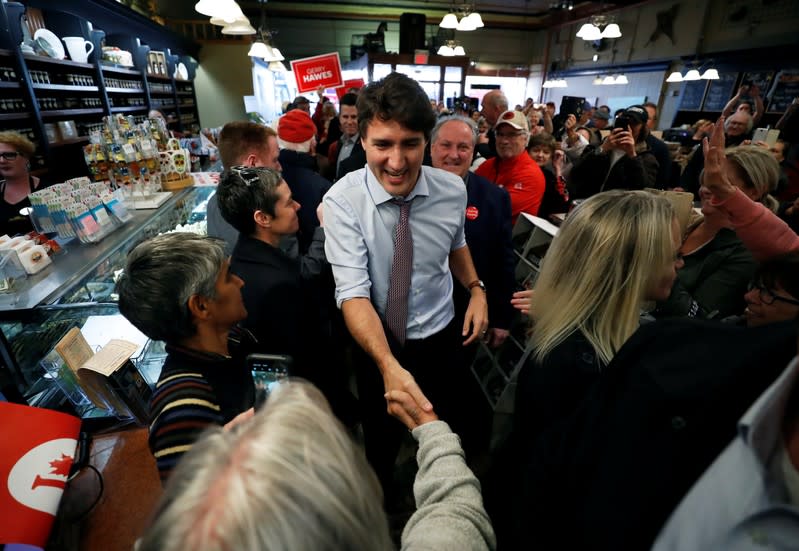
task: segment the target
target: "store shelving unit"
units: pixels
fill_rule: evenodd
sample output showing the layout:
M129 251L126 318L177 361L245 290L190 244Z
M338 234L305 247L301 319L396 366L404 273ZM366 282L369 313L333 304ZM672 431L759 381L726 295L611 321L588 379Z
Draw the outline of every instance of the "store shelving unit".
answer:
M153 74L147 70L146 56L150 49L135 36L117 33L107 35L103 30L95 29L89 20L61 11L54 2L39 0L28 5L42 5L40 12L46 28L60 36L83 36L95 46L86 64L21 52L20 45L28 33L26 11L31 8L16 2L0 2L0 22L9 32L0 35L0 120L4 129L18 130L32 139L37 146L37 153L32 162L34 169L49 173L50 179L59 180L86 174L86 168L81 153L76 149L87 143L90 129L101 123L104 116L118 114L145 117L150 109L162 109L169 122L170 129L185 132L199 130L200 124L193 84L196 63L189 56L179 57L166 47L157 48L165 51L167 62L167 74ZM115 46L133 53L134 67L123 67L106 64L102 59L102 46ZM75 124L77 135L58 138L50 125L72 120ZM183 60L190 72L190 80L178 80L173 77L178 60Z

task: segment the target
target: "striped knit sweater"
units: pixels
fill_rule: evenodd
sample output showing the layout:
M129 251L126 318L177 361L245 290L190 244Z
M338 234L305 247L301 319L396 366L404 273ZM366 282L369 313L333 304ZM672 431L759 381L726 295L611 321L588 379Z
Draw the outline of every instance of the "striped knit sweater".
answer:
M182 455L188 451L205 428L214 425L221 426L253 405L254 390L252 380L243 363L219 355L209 354L167 345L168 354L150 403L151 420L150 425L149 444L156 460L161 479L164 483Z

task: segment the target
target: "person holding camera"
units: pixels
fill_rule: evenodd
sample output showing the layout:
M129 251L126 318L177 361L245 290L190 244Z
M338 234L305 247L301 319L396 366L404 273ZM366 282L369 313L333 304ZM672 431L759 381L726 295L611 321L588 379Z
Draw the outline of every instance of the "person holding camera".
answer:
M610 134L594 152L584 155L577 161L570 174L570 194L573 199L584 199L603 191L614 189L625 189L632 190L655 186L659 164L646 141L648 133L647 127L648 113L642 105L636 105L628 108L616 118L614 127Z

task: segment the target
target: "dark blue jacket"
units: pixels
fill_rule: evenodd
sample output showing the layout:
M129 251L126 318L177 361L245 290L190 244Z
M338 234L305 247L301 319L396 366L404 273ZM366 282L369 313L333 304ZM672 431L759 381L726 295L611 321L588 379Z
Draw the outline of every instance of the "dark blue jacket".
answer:
M306 254L312 240L315 228L319 226L316 210L324 195L333 184L317 173L316 159L308 154L284 149L279 152L279 161L282 167L282 175L291 190L294 199L300 203L301 207L297 214L299 219L299 231L297 235L300 248L300 254Z
M515 286L514 276L515 260L511 240L511 214L510 197L505 190L482 177L470 172L466 181L467 193L467 209L465 225L465 236L479 278L485 283L487 290L489 321L491 327L508 329L514 314L514 310L510 303ZM456 292L456 308L463 313L468 302L468 294Z

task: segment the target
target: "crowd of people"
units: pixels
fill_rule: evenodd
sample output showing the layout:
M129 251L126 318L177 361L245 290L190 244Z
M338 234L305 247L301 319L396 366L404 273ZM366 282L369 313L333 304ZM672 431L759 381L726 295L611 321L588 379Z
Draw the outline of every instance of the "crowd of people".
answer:
M556 115L555 105L510 107L500 89L485 94L480 112L463 105L444 115L414 80L394 72L383 79L342 95L337 110L321 97L313 115L308 101L298 97L274 128L234 121L221 130L218 144L224 170L208 209L208 237L176 233L152 238L133 249L118 285L120 311L150 338L166 341L168 355L153 397L150 445L167 488L139 549L215 548L282 549L520 549L525 548L690 549L747 547L756 536L790 549L799 530L799 394L796 321L799 317L799 237L787 220L798 206L782 166L792 147L784 142L779 157L762 144L750 143L753 113L729 104L729 116L709 125L685 171L672 163L667 147L651 134L658 107L635 104L612 115L604 106ZM512 429L503 438L490 440L493 415L470 368L480 345L501 350L518 320L529 324L529 356L517 375ZM517 289L512 224L523 215L563 219L532 289ZM254 353L290 356L290 377L255 412L255 391L244 359ZM412 515L399 517L411 481L398 475L397 458L410 433L418 446ZM669 192L695 193L702 206L686 224Z

